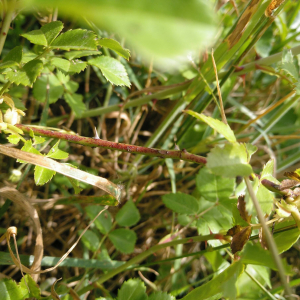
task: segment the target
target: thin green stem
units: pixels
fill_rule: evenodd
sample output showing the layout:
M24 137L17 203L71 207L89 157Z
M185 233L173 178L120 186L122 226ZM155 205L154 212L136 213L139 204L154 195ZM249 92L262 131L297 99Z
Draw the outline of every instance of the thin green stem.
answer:
M10 0L8 4L8 8L3 21L2 26L0 33L0 55L1 55L6 39L9 28L13 17L16 0Z
M286 279L285 274L284 268L281 260L279 254L277 247L273 238L266 223L263 212L262 211L257 198L255 194L252 186L250 182L249 178L245 177L244 179L251 198L254 206L256 210L258 219L261 224L271 253L273 257L275 263L277 267L280 279L285 289L286 295L287 296L291 296L291 290Z
M212 235L202 236L197 236L183 239L175 240L172 241L167 243L158 244L136 256L124 264L115 269L108 272L101 277L97 282L98 284L102 284L103 283L114 276L126 270L127 268L139 263L152 254L162 249L164 249L168 247L172 247L181 244L185 244L204 241L213 240L219 238L219 235L217 236L213 234ZM93 289L93 285L90 285L78 291L78 295L81 295L92 289Z

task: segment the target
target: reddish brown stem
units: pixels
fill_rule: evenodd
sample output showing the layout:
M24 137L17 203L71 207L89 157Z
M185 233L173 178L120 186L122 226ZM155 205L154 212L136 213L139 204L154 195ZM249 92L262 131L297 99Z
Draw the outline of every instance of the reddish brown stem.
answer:
M74 134L69 134L62 132L58 132L24 125L18 124L14 126L16 126L28 134L32 130L34 134L51 138L55 138L83 145L94 147L101 147L106 149L117 150L123 152L133 153L164 158L182 159L182 160L191 162L199 164L206 164L206 158L193 154L187 152L185 149L181 150L163 150L144 147L127 144L113 142L105 140L93 138L84 137Z

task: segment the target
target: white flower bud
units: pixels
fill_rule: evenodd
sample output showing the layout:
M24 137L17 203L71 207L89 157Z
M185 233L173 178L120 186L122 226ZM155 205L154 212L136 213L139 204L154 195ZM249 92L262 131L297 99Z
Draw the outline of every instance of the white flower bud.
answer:
M7 109L7 110L4 115L4 122L8 123L12 125L14 125L18 123L20 123L20 116L17 111L13 108L14 109Z

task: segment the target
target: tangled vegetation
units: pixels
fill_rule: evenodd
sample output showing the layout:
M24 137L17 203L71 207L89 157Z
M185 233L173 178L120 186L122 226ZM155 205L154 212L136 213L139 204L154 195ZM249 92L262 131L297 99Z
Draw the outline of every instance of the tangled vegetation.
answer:
M300 126L299 100L300 94L299 68L300 2L296 0L193 0L185 1L163 0L63 0L2 0L0 42L0 168L1 266L0 299L115 299L119 300L226 299L296 299L299 294L300 200L299 138Z

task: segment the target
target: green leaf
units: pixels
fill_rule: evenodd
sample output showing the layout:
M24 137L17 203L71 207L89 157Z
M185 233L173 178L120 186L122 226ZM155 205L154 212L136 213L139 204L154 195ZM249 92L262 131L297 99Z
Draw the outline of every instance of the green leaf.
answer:
M234 143L226 144L224 148L216 147L211 150L207 157L207 168L211 170L215 175L220 175L226 177L249 176L253 172L251 167L248 163L247 152L245 146L242 144Z
M87 230L82 237L82 239L81 239L84 245L90 250L94 252L98 250L99 245L100 241L99 237L92 231L91 230ZM83 230L79 230L78 234L81 234Z
M78 58L84 57L86 56L101 55L101 53L100 51L88 50L83 50L81 51L71 51L64 53L64 55L67 59L72 60Z
M0 282L0 294L3 300L4 299L23 300L29 298L35 298L39 299L40 297L40 290L37 285L29 275L25 275L22 279L20 283L18 285L14 280L7 278L1 279ZM28 287L29 289L30 292L28 292ZM26 285L25 282L25 278L26 280Z
M29 297L34 298L40 299L41 293L40 289L38 285L32 278L29 274L27 274L23 277L22 278L20 284L19 283L20 288L28 290L29 287L29 293Z
M208 117L203 114L200 114L196 112L189 110L185 111L185 112L200 120L204 122L219 133L225 137L228 141L233 143L237 141L236 140L234 133L231 129L228 124L225 124L221 121L217 119L211 118L213 117Z
M21 63L23 54L22 50L22 46L18 46L9 51L8 53L4 58L0 64L0 68L7 68L15 65L19 65Z
M101 38L103 39L98 40L98 45L108 48L114 51L119 55L123 57L128 60L130 57L130 52L128 49L124 49L120 44L119 42L113 39L105 38Z
M31 43L44 46L49 46L54 39L56 38L63 28L63 26L62 22L58 21L54 21L46 24L43 26L38 30L34 30L27 33L20 35L22 36L29 40Z
M199 192L206 200L214 202L218 201L227 200L229 199L233 192L235 184L235 178L225 178L221 176L217 176L210 173L206 167L203 167L199 172L196 177L196 184Z
M60 35L51 43L50 47L52 48L64 50L68 50L72 49L77 50L97 50L96 36L93 32L81 29L77 29L73 30L70 30Z
M235 262L229 267L210 281L206 283L195 289L186 296L181 299L184 300L202 300L207 299L216 295L220 293L225 297L230 297L230 299L235 299L236 292L235 283L238 278L242 273L244 271L244 267L242 263L238 261L239 262ZM222 298L221 296L217 299Z
M20 149L23 151L39 155L42 155L39 151L32 146L32 142L31 140L27 140L24 144L24 146ZM16 160L21 163L26 163L22 160L18 160L20 159Z
M123 253L128 254L132 253L134 250L135 245L137 238L137 237L135 232L128 229L116 229L108 234L108 236L111 241L116 248L118 250Z
M30 133L29 133L31 137L32 137L34 142L33 145L41 144L41 143L45 142L45 138L39 136L35 136L34 132L30 129Z
M38 185L43 185L52 179L52 178L56 173L55 171L38 166L35 166L34 172L34 176L35 184Z
M79 73L85 69L87 65L87 63L79 60L73 61L71 61L71 62L65 59L59 58L54 58L51 60L51 64L56 67L60 69L65 72L74 73Z
M286 232L282 232L275 235L274 238L276 244L279 252L280 254L287 251L289 249L298 241L300 234L300 232L298 228L296 228ZM275 227L276 229L280 227L280 228L283 227L283 223L281 226ZM285 225L287 225L287 222L284 222ZM288 222L291 223L295 223L293 222Z
M15 134L12 134L7 137L7 138L10 143L15 144L15 145L19 143L20 139L20 136Z
M43 68L43 64L41 60L32 60L25 64L22 69L16 70L12 70L4 72L5 75L6 73L5 79L11 81L9 82L16 83L17 85L21 84L25 86L32 86L36 79L40 74Z
M152 293L149 297L148 300L176 300L174 296L170 295L165 292L163 292L159 291L159 292Z
M245 246L242 252L241 257L241 262L245 264L261 265L264 266L268 267L273 270L278 270L273 258L269 250L264 250L259 243L253 244L255 243L249 242L245 245ZM287 275L291 275L292 271L291 266L290 266L285 262L287 261L283 261L284 266L286 274Z
M50 150L46 156L50 158L59 159L64 159L68 158L69 154L68 153L63 151L58 148L58 146L60 142L59 140Z
M217 15L214 10L211 1L203 0L178 1L168 0L130 0L126 1L122 0L107 1L103 0L91 0L87 2L80 0L66 0L62 1L54 0L27 0L26 3L37 5L41 7L57 7L60 13L69 15L77 20L79 14L84 14L86 18L89 22L93 22L100 27L124 37L129 44L140 53L145 55L149 60L152 58L166 58L165 63L170 63L170 58L177 58L180 56L187 60L187 53L191 51L198 51L208 46L216 37L216 25L218 21Z
M112 226L112 219L111 215L108 211L104 211L95 221L95 224L98 229L102 234L106 234L111 230ZM85 210L88 216L91 220L96 217L96 216L103 208L102 206L94 205L90 205L85 208Z
M68 178L68 179L72 185L75 194L78 194L84 189L80 187L80 185L79 181L73 178L69 177ZM98 203L103 205L105 204L102 203ZM92 202L95 203L97 202Z
M193 215L197 213L199 209L198 201L193 197L187 194L182 193L178 192L179 193L173 193L162 196L163 202L169 209L181 214Z
M296 80L298 80L299 76L297 69L294 62L293 55L291 51L292 50L288 50L284 49L282 53L282 60L281 69L285 70L288 73Z
M262 209L263 213L268 215L272 212L274 201L274 194L261 184L260 185L256 195Z
M83 96L79 94L72 94L66 93L65 92L64 97L66 101L74 112L77 117L80 117L82 113L86 110L85 104L82 102L83 98Z
M248 162L249 164L252 155L257 151L257 147L254 145L248 143L244 143L248 156Z
M121 226L132 226L136 224L137 224L140 219L140 214L138 210L132 200L129 200L118 212L116 215L116 222Z
M261 180L266 179L276 184L279 184L280 186L280 182L277 179L273 177L274 167L274 160L269 160L267 164L265 165L261 175L260 181L263 181Z
M139 279L129 279L129 280L123 283L121 288L118 291L118 300L147 300L148 297L146 293L146 288L143 282Z
M46 101L47 93L47 86L49 83L49 104L54 103L60 98L61 98L64 91L64 89L61 83L55 75L51 73L52 74L41 75L36 81L33 86L33 94L36 100L40 102L44 102Z
M117 60L111 57L103 56L101 56L96 58L88 60L88 64L98 67L101 71L105 78L113 84L121 86L126 86L130 87L130 83L125 67Z

